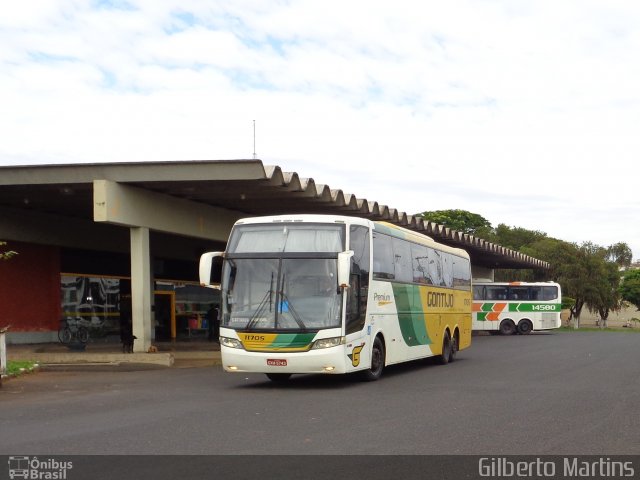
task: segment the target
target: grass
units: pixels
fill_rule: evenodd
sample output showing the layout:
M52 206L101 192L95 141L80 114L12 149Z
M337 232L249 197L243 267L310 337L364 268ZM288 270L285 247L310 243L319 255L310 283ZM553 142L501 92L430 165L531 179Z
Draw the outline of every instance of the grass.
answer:
M29 373L33 371L37 367L37 363L33 361L13 361L9 360L7 363L7 372L6 372L8 376L18 376L25 373Z
M640 329L636 328L612 327L601 328L597 327L581 327L576 329L572 326L563 326L558 329L558 331L563 332L572 332L570 333L579 332L615 332L636 333L640 333Z

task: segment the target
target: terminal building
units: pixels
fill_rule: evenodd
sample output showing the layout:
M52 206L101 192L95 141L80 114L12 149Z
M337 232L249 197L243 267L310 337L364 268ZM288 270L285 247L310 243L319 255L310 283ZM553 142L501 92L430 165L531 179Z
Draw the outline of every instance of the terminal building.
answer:
M455 231L375 202L282 170L279 166L266 166L259 160L233 160L21 166L0 167L0 241L9 242L5 247L18 252L10 261L0 261L0 327L11 325L7 343L37 343L58 341L58 331L62 323L81 320L91 326L92 336L118 334L120 327L120 307L123 296L130 297L136 351L145 352L154 341L177 340L207 336L211 309L219 303L219 291L198 286L198 263L200 255L207 251L223 251L233 223L242 217L283 214L310 213L356 216L391 223L428 235L438 242L466 250L471 258L473 278L493 278L495 269L510 268L547 269L547 263L472 236Z

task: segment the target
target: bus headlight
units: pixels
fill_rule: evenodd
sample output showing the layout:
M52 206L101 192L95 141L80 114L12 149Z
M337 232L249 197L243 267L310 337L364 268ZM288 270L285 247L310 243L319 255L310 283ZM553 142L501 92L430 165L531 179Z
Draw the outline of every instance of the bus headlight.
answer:
M345 343L345 337L333 337L331 338L321 339L314 342L312 349L320 349L334 347Z
M227 347L232 348L242 349L243 347L242 343L239 340L227 337L219 337L220 344Z

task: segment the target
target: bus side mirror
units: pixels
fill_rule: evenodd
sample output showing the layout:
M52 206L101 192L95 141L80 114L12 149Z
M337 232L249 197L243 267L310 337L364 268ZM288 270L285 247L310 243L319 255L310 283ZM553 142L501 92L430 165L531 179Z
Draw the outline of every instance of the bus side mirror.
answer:
M201 255L199 266L199 275L200 285L206 287L216 287L220 284L222 273L222 263L224 252L208 252Z
M348 288L350 284L350 273L351 259L354 255L354 251L348 250L349 251L340 252L338 255L338 285L341 289Z

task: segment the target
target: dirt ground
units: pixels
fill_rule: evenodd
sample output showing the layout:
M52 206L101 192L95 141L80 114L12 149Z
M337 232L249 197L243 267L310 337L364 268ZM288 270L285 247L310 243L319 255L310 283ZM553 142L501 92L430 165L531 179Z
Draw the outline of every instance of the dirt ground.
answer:
M640 329L640 322L635 322L631 320L634 318L640 319L640 311L637 310L635 306L629 306L618 312L610 312L607 322L607 327L622 327L628 323L634 328ZM600 316L597 312L591 313L585 305L582 311L580 319L580 327L597 327ZM567 316L564 311L562 317L565 326Z

